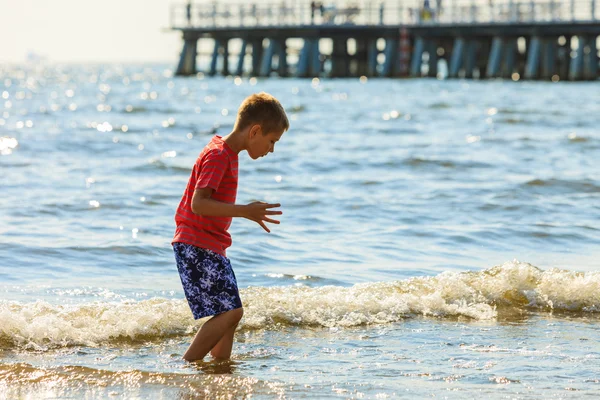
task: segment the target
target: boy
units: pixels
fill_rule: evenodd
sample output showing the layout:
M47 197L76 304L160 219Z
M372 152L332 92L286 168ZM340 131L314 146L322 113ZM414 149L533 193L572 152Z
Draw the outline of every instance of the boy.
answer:
M281 211L270 210L281 205L256 202L245 205L235 205L238 176L238 154L245 149L253 160L273 152L275 144L289 127L289 122L283 108L277 99L265 92L249 96L241 104L232 132L222 138L216 135L203 150L197 159L175 217L177 227L172 245L174 249L177 266L187 300L195 320L213 315L200 329L183 357L187 361L201 360L210 352L216 359L228 359L231 353L235 329L244 314L235 276L229 260L226 256L226 250L231 244L231 237L227 230L233 217L243 217L256 222L269 233L265 222L280 224L268 216L281 215Z

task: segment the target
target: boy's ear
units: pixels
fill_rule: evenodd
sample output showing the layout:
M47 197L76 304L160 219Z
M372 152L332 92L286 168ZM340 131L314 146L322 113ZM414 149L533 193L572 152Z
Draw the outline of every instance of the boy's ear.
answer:
M254 138L261 130L261 126L257 124L256 124L252 126L250 130L250 138Z

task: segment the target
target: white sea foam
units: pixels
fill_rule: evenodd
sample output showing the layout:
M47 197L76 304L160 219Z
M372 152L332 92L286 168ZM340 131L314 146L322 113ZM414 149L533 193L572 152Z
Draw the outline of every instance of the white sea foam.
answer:
M187 302L180 300L155 298L143 301L95 302L82 305L53 305L43 301L24 303L5 301L0 301L0 347L4 347L5 342L25 348L38 349L76 345L96 346L101 343L113 340L143 340L144 338L159 337L189 333L193 327Z
M344 327L395 322L412 316L459 317L481 320L497 318L497 308L530 308L545 311L600 312L600 272L585 273L553 269L544 271L526 263L515 261L480 272L447 272L431 277L419 277L393 282L381 282L357 284L351 287L327 286L314 288L305 286L267 287L251 287L241 291L245 312L241 329L275 329L280 326L294 325L304 327ZM77 345L95 346L109 341L128 340L143 340L192 333L197 327L184 300L156 298L143 301L97 302L80 305L55 305L40 301L25 303L0 301L0 347L44 348Z

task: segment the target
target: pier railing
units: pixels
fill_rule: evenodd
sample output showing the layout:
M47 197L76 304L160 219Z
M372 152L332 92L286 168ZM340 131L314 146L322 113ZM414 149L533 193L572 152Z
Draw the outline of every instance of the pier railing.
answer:
M380 1L364 0L360 1L314 2L288 0L273 3L253 2L212 2L173 4L170 11L170 22L173 29L252 27L326 25L376 25L486 23L520 23L562 21L587 21L600 19L600 0L428 0Z

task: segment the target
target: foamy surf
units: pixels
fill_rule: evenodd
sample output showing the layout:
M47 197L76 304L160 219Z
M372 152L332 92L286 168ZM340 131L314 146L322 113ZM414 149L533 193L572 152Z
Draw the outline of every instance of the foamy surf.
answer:
M391 323L415 316L436 317L464 317L476 320L489 320L497 317L498 308L530 309L544 311L600 312L600 272L585 273L554 269L545 271L526 263L514 261L479 272L447 272L431 277L419 277L393 282L381 282L358 284L351 287L327 286L313 288L305 286L270 287L251 287L240 291L245 307L245 315L240 329L275 329L287 326L310 327L350 327L362 325ZM199 324L192 320L186 300L155 298L141 301L97 302L80 305L56 305L40 301L25 303L6 301L0 301L0 346L6 348L43 349L79 345L95 347L108 342L157 340L161 338L191 334Z

